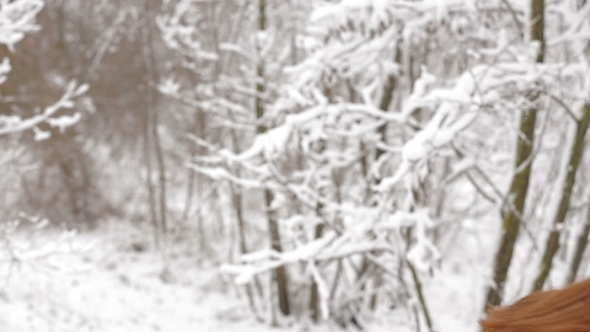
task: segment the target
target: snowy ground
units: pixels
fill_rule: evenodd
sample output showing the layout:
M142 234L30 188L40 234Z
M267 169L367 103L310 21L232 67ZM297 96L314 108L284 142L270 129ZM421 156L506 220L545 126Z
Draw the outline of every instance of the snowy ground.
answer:
M114 237L111 230L108 234L78 235L66 245L62 245L57 248L74 248L74 254L67 253L43 258L49 265L27 262L14 269L8 278L5 262L0 273L0 332L52 331L61 332L75 331L120 332L151 331L220 331L279 331L255 322L243 300L237 298L235 290L213 267L203 267L189 255L173 255L168 270L164 269L163 258L152 251L136 251L131 247L134 237L118 231ZM437 331L476 331L475 318L480 300L471 292L479 286L472 283L469 271L464 271L459 263L447 265L440 276L433 279L426 287ZM396 318L392 315L377 319L377 325L368 327L366 331L410 331L409 327L395 322ZM332 326L301 327L297 325L289 331L339 331ZM45 234L34 241L55 241L55 236ZM146 238L136 233L135 238Z
M264 331L265 329L249 319L249 314L242 302L229 295L227 287L214 268L197 268L199 262L186 258L172 258L169 270L164 269L162 256L149 251L138 252L120 241L107 238L96 240L89 236L78 236L72 241L76 254L64 254L46 259L50 264L46 266L28 262L13 270L0 295L0 332L51 331L65 332L70 331L245 331L251 330ZM79 246L91 243L90 249ZM3 280L7 277L4 268Z

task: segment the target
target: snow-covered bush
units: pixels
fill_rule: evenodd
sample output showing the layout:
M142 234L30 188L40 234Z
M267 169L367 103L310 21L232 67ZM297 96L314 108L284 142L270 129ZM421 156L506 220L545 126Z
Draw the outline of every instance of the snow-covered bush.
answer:
M539 45L527 38L527 3L517 2L506 8L506 1L418 1L315 1L313 11L302 10L301 16L309 15L304 33L295 34L288 48L275 40L278 27L271 24L255 39L264 43L264 48L244 37L231 45L216 40L219 51L231 50L245 58L238 68L251 76L220 73L218 82L187 87L171 79L162 84L160 92L211 113L224 127L240 131L241 138L248 138L257 126L256 135L246 149L205 137L193 139L208 155L196 158L190 167L216 181L224 181L253 193L270 192L274 200L262 209L280 216L282 251L271 249L248 253L222 268L243 285L258 285L257 276L287 265L293 297L305 317L316 295L322 317L357 321L381 304L400 304L410 308L419 323L435 328L422 285L438 273L444 258L440 246L452 246L454 229L472 220L510 209L506 195L507 175L515 171L512 162L519 114L532 106L531 96L539 96L545 126L550 119L549 105L558 105L563 98L578 108L588 95L588 62L582 57L565 57L556 50L544 64L535 62ZM179 1L174 14L161 21L164 38L187 59L187 67L195 70L206 61L214 68L221 57L198 33L197 23L182 14L200 12L190 1ZM589 5L576 12L572 25L560 34L548 33L550 42L558 43L588 29L580 20ZM243 97L229 101L210 91L212 85ZM262 99L265 110L263 117L246 108ZM526 212L534 216L548 212L541 204ZM549 155L542 142L535 149L537 158ZM545 130L550 133L559 132L565 124L557 123ZM555 12L568 12L566 1L554 7ZM272 80L262 74L261 65L272 69ZM263 2L276 13L281 5L272 1ZM297 53L296 60L285 66L290 52ZM282 57L269 56L270 50L282 53ZM578 40L569 46L579 50ZM486 274L477 277L487 283Z

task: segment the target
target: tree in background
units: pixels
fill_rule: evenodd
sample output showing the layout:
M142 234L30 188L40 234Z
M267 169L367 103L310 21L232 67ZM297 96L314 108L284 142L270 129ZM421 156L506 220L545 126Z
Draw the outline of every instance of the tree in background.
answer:
M525 210L525 203L529 187L529 181L534 158L533 151L535 140L535 131L538 108L534 105L524 110L520 116L520 133L517 137L517 147L515 161L514 172L506 205L503 211L503 237L496 258L494 269L494 285L489 289L487 300L488 305L496 306L501 304L503 290L518 234ZM533 40L539 42L540 46L536 60L539 64L543 62L545 51L545 45L544 30L545 26L544 13L545 8L544 0L536 0L531 2L531 35ZM532 103L537 103L537 91L530 91Z
M40 168L20 175L20 197L19 208L34 214L38 213L71 227L82 228L98 226L99 222L117 215L140 215L149 219L151 207L160 217L166 208L148 201L150 190L144 186L137 186L135 176L153 181L155 172L138 173L121 181L121 173L137 169L134 158L142 141L152 143L153 126L149 123L149 137L144 138L148 99L150 91L155 92L153 77L148 80L144 62L135 60L144 59L145 49L158 49L157 40L152 44L146 43L143 37L144 25L144 8L133 2L121 4L108 1L83 3L59 0L49 0L39 13L38 21L45 28L15 47L20 56L12 60L16 78L1 88L4 94L18 96L11 107L21 114L28 114L38 105L42 105L58 95L65 83L65 77L72 76L89 83L93 88L76 104L77 116L93 114L76 126L35 145L26 144L28 163L36 164ZM126 188L112 192L111 183L126 183ZM156 150L149 147L144 158L151 161ZM41 125L41 131L55 130ZM23 137L23 143L30 143L29 137ZM154 19L146 18L153 27ZM134 203L145 199L145 204ZM160 182L155 189L162 187Z
M5 107L0 114L0 137L33 134L31 140L37 144L62 134L69 128L80 122L81 114L77 112L71 113L76 104L75 100L88 90L88 84L77 85L75 81L63 83L61 95L51 102L35 105L34 112L28 112L23 116L15 106L21 100L33 97L27 94L10 95L2 94L0 97ZM38 31L42 28L36 24L36 17L43 7L43 2L36 0L17 0L0 2L0 21L2 25L0 32L0 43L4 57L0 65L0 84L9 85L12 68L9 56L14 54L17 43L21 42L26 35ZM46 252L55 251L54 243L45 243L35 248L19 245L19 241L14 236L22 220L28 221L39 229L45 227L48 223L47 219L20 213L16 219L10 219L14 216L5 216L0 226L0 238L3 254L7 254L8 260L2 262L2 268L8 267L7 279L11 273L14 266L29 260L43 260L45 255L38 252ZM13 171L8 168L14 161L22 158L22 150L9 145L7 149L3 149L3 156L0 165L9 176ZM4 194L6 201L15 199L10 192ZM11 183L1 183L6 186Z
M78 97L87 91L88 85L77 86L75 81L65 85L65 93L57 101L41 110L37 110L35 114L25 119L15 114L0 114L0 135L13 134L28 130L33 130L36 141L40 141L49 138L50 134L39 129L39 125L46 124L51 128L56 128L62 131L79 121L79 116L56 116L58 111L63 108L73 108L72 98ZM4 26L0 33L0 43L4 48L4 52L14 52L16 44L22 40L26 34L38 31L40 27L35 22L35 17L43 9L43 2L39 0L19 0L2 3L0 10L0 19L4 22ZM0 83L5 85L12 68L9 57L4 57L1 64L0 77ZM20 98L13 95L3 95L4 102L9 103Z
M572 201L572 194L576 181L578 170L583 158L585 147L585 139L590 121L590 106L587 101L590 90L590 83L587 79L581 82L580 90L581 98L585 93L585 102L579 107L581 110L581 115L574 114L570 110L568 106L562 107L567 112L571 112L575 125L575 133L569 154L569 159L566 168L566 176L564 180L557 210L553 220L553 228L547 240L541 264L541 268L533 285L533 290L542 290L551 271L553 260L559 249L562 230ZM576 252L570 271L569 282L575 281L581 255L585 249L584 236L588 237L588 232L584 230L577 245ZM577 19L570 29L575 31L583 27L579 25L590 12L590 5L583 1L578 5ZM544 48L543 33L540 27L536 27L532 32L536 40L540 40ZM534 2L533 7L534 12L541 13L545 6L543 2ZM581 54L577 56L577 61L588 62L588 58ZM588 41L582 42L579 46L579 41L577 46L588 47ZM542 60L543 56L542 53L538 58ZM586 24L586 28L590 28L590 24Z

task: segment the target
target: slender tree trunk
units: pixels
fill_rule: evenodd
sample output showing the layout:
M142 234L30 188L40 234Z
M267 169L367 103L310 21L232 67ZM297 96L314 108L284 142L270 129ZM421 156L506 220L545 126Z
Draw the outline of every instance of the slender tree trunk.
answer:
M520 117L520 130L523 135L518 135L515 169L515 173L512 179L509 195L513 199L507 204L511 204L505 211L505 215L503 219L503 227L504 233L502 237L500 247L495 259L494 276L495 287L490 287L486 298L485 309L489 305L499 305L502 300L504 285L507 278L507 274L513 255L514 247L517 239L522 216L525 208L525 203L528 190L532 163L531 156L534 143L534 137L537 113L537 109L534 107L523 112ZM541 46L537 58L537 62L543 62L544 54L544 0L531 0L531 31L532 39L540 42Z
M577 124L575 138L571 150L570 159L567 166L567 173L558 210L554 219L554 228L548 238L542 262L540 271L533 286L534 290L541 290L551 270L552 263L553 259L559 248L560 229L564 222L570 205L571 194L575 183L576 174L583 156L585 144L585 138L590 121L590 107L585 107L583 117Z
M290 309L288 289L287 272L285 266L282 266L274 270L277 286L279 307L283 315L290 315ZM267 212L271 245L272 249L278 252L282 252L282 247L280 234L277 220L274 211L270 211L270 207L273 199L273 193L269 190L265 190L265 205L268 210Z
M195 172L191 169L187 169L187 178L186 189L185 202L183 211L182 220L185 223L189 223L190 211L192 209L192 205L194 193L195 179ZM190 154L194 156L194 153Z
M242 187L235 185L230 185L230 193L236 219L236 223L240 253L245 254L249 252L246 234L246 221L244 215ZM214 74L214 80L218 79L223 70L231 70L231 66L234 53L232 52L228 53L220 52L219 47L219 40L218 25L214 23L214 43L217 53L221 55L221 60L216 63ZM246 295L252 312L259 318L256 303L255 291L257 291L259 296L263 299L264 295L259 277L254 275L254 282L245 286ZM246 12L247 3L243 1L240 5L240 9L238 17L233 23L229 38L232 43L236 40ZM229 129L229 133L233 149L236 153L241 151L238 135L234 129ZM230 110L228 117L231 122L236 122ZM240 171L238 167L234 171L236 177L240 177ZM214 17L214 10L210 10L209 16Z
M387 112L393 99L393 95L398 84L399 78L392 74L387 79L387 83L384 88L379 107L383 112ZM365 154L360 160L364 178L368 181L372 182L369 178L368 173L369 163ZM371 264L370 260L366 257L363 257L361 268L357 277L357 281L366 273ZM396 44L394 59L396 63L401 64L402 60L401 46ZM378 294L375 291L371 296L369 303L370 309L375 310L377 303L377 298ZM384 124L378 128L378 131L381 135L383 142L386 142L386 137L387 125ZM378 160L382 156L385 151L377 147L375 154L375 160ZM376 288L380 287L381 281L380 275L375 277L375 286ZM371 193L370 189L370 185L367 185L366 196L367 194L366 201L369 202ZM361 287L361 291L364 291L366 285L362 284ZM379 178L374 181L380 184L381 178ZM379 268L376 273L381 273Z
M246 239L246 224L243 211L243 197L241 188L232 185L230 189L232 197L232 202L235 209L235 213L238 231L240 252L241 254L245 254L249 252ZM257 311L253 289L251 284L247 284L245 288L250 307L254 314L257 315ZM235 152L240 150L237 136L235 132L231 129L231 136ZM263 296L259 279L256 275L254 278L254 285L256 285L261 297ZM240 173L238 169L236 171L236 176L240 178Z
M273 199L273 193L268 189L264 191L265 201L265 205L267 212L269 235L272 249L278 252L282 252L282 246L278 223L275 212L271 210L271 206ZM286 316L290 315L287 274L285 266L282 266L274 270L274 277L277 283L278 303L282 314ZM260 58L257 67L257 78L256 89L257 93L255 103L257 120L261 121L265 112L263 96L266 90L263 81L265 76L263 62ZM258 5L258 27L259 31L266 31L266 0L259 0ZM260 134L267 132L266 124L260 123L256 131ZM259 50L258 54L261 55Z
M187 168L188 175L186 193L185 204L183 212L183 221L188 223L188 218L190 217L190 213L192 206L194 195L194 190L196 177L194 169ZM205 112L197 109L194 121L193 130L197 136L203 138L205 134L207 118ZM193 158L198 155L202 152L201 148L196 146L192 142L190 151ZM200 190L197 194L201 194ZM192 83L196 85L196 82Z
M319 292L317 283L312 275L311 282L310 299L309 308L311 313L311 317L313 322L318 323L320 319L319 302ZM315 228L313 240L318 239L323 235L323 233L325 226L323 223L318 223ZM319 217L323 214L324 205L320 202L318 202L315 208L315 215ZM325 195L325 190L320 189L319 195ZM340 195L337 195L337 202L340 202ZM321 151L323 152L324 147L322 145ZM331 96L331 93L326 94Z
M586 218L586 222L584 228L582 232L579 236L576 245L575 253L574 258L571 264L570 269L568 280L568 283L572 283L576 281L576 279L588 242L588 238L590 234L590 213L587 213Z
M187 171L186 191L184 208L183 209L182 221L187 224L188 224L191 212L193 200L194 200L195 175L195 171L190 168L187 168L186 173ZM191 158L192 160L197 154L198 148L195 147L192 141L189 149ZM196 136L200 136L203 134L198 132Z
M394 75L390 75L388 79L386 87L384 89L382 99L380 105L380 109L384 112L388 112L390 106L394 96L395 89L397 88L400 78ZM381 269L377 269L375 278L374 279L374 288L375 290L371 296L369 307L373 311L377 308L378 292L375 291L380 288L382 282ZM398 44L395 50L395 62L401 65L402 61L402 57L401 46ZM381 133L383 142L387 142L386 138L387 128L386 124L385 124L379 128L379 132ZM376 149L376 161L380 158L384 152L382 149ZM397 43L401 42L401 36L400 36ZM377 179L377 183L380 183L381 178ZM368 262L367 258L365 256L365 262Z
M590 233L590 212L587 212L586 217L586 222L584 228L582 232L579 236L577 241L576 246L574 257L570 267L568 282L571 283L575 282L588 242L588 238ZM586 104L584 107L584 117L590 112L590 104Z
M398 83L399 78L392 74L387 78L387 83L383 89L383 93L379 107L383 112L387 112L390 106L393 99L393 95ZM394 58L394 62L401 65L402 59L402 54L400 45L396 45L395 53ZM382 137L383 142L386 142L386 136L387 126L388 125L384 124L378 128L378 130ZM383 150L378 148L376 151L376 160L385 152ZM401 40L401 37L398 38Z
M425 321L430 331L432 331L433 327L430 312L423 293L422 284L420 279L413 265L408 261L407 263L411 273L415 288L423 315L424 315Z
M232 203L234 204L236 216L238 232L240 254L248 253L248 250L246 242L245 229L245 225L243 213L242 201L242 197L240 191L236 190L238 188L232 188ZM248 300L253 311L256 309L254 301L254 297L252 292L251 285L246 285L246 289Z
M420 307L424 316L425 321L430 332L434 331L433 330L433 325L431 316L430 311L423 292L422 283L418 274L414 266L410 261L406 259L405 262L410 270L416 293L418 297ZM406 231L405 236L407 245L406 248L406 255L409 248L412 232L412 228L410 228ZM416 203L419 198L417 193L413 190L414 200ZM413 205L410 209L410 212L414 212L415 208Z
M153 125L151 108L145 109L146 114L142 116L143 120L143 148L144 160L146 168L146 186L148 197L148 201L147 203L150 214L150 220L154 230L154 244L156 249L160 251L161 243L161 230L156 208L156 198L154 185L152 181L153 174L152 155L152 151L151 126Z
M310 303L309 308L310 308L312 320L317 323L320 318L320 314L318 304L319 306L319 295L318 286L314 279L312 282L310 297ZM320 223L316 225L314 235L314 239L318 239L322 236L324 228L324 223ZM317 210L317 215L321 214L321 205Z
M144 156L146 167L146 185L148 196L148 206L150 213L150 219L154 229L154 241L156 249L159 250L161 243L161 238L160 236L161 232L157 215L155 197L155 190L152 181L153 168L151 158L151 154L149 128L151 124L150 117L151 116L147 115L145 120L144 129L144 140L143 144L144 150Z
M156 112L157 100L158 95L154 93L154 89L148 85L147 89L148 101L148 109L152 114L153 123L151 127L153 144L156 160L156 165L158 169L159 200L160 223L162 235L165 239L168 231L167 218L167 204L166 200L167 194L166 187L165 166L158 129L158 112ZM148 76L148 83L157 82L157 75L155 66L156 62L153 50L153 35L151 17L152 11L150 7L150 1L145 1L145 8L146 22L144 27L145 49L144 53Z
M319 292L317 283L312 277L311 281L312 283L310 293L310 299L309 308L311 313L311 317L314 322L318 323L320 318L319 305ZM323 234L325 226L322 222L316 225L314 233L314 239L319 239ZM321 217L324 206L321 202L318 202L315 208L315 216ZM325 89L325 94L328 98L329 102L333 102L333 92L329 89ZM326 194L326 190L320 188L318 193L322 196ZM322 145L318 153L323 153L326 146ZM336 196L336 200L339 204L341 200L339 193ZM338 192L339 188L335 188L336 192ZM350 99L355 99L352 95ZM335 187L339 187L336 184Z
M187 178L186 189L185 202L183 212L182 221L187 224L188 224L193 201L194 194L195 180L196 176L195 175L195 171L190 168L187 168ZM194 147L194 143L190 142L191 146L190 151L191 158L194 158L197 154L198 148ZM200 136L203 134L199 131L196 135Z
M208 246L207 238L207 232L204 226L204 220L202 210L202 205L204 205L204 201L202 201L201 206L198 207L196 218L198 236L199 248L201 253L205 253ZM197 182L197 191L201 196L204 191L204 184L202 180Z

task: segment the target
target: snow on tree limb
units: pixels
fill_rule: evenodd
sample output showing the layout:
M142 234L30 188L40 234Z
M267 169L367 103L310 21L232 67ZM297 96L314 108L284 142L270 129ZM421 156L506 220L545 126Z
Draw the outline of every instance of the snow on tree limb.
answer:
M43 140L48 138L48 132L42 132L36 126L45 122L51 126L59 128L62 132L68 127L73 125L79 121L82 115L78 112L71 116L64 115L57 118L53 117L61 108L71 108L75 105L72 99L85 93L88 89L88 85L84 84L78 86L74 80L67 87L63 96L54 104L46 107L42 113L28 118L23 119L18 116L0 116L0 135L4 135L32 129L35 131L35 140ZM44 4L42 0L0 0L0 44L4 44L12 51L14 51L14 45L23 39L26 34L38 31L40 28L35 22L35 18L38 12L42 9ZM4 58L0 64L0 84L5 82L7 76L11 69L8 58Z
M249 283L255 275L267 272L281 266L303 261L327 261L350 256L355 254L359 254L377 251L392 251L391 246L385 242L378 242L365 240L357 241L352 241L350 236L346 241L342 242L342 237L333 232L328 232L323 237L319 238L288 252L280 253L270 250L263 250L241 256L239 261L243 264L227 264L222 266L221 271L225 273L236 275L236 282L240 284Z
M85 93L89 89L87 84L77 85L75 81L71 81L68 85L64 94L57 102L52 105L45 107L44 111L40 114L23 119L14 116L10 117L0 116L0 135L11 134L35 128L38 125L45 122L49 123L52 127L57 127L61 130L78 122L80 118L80 114L72 116L62 116L58 118L52 118L60 109L73 107L74 103L72 99Z
M21 41L27 33L36 32L41 28L35 23L35 17L39 11L43 8L44 4L43 0L0 0L0 44L6 45L14 53L14 45Z

